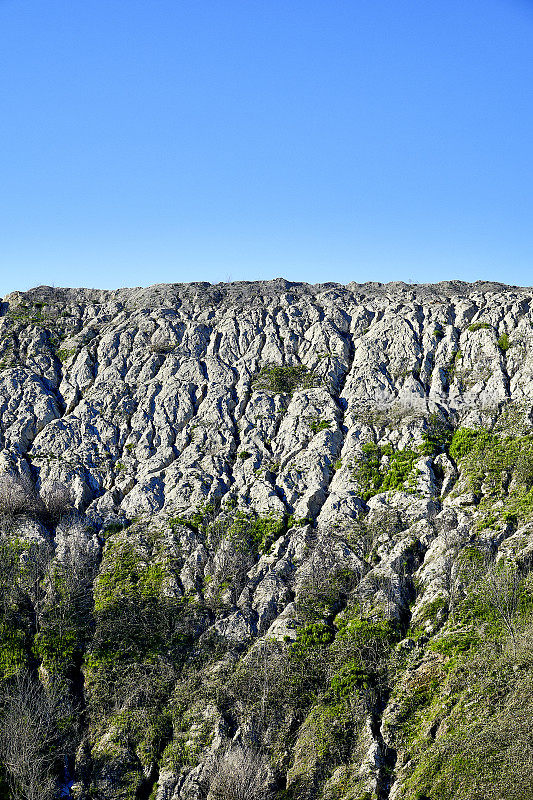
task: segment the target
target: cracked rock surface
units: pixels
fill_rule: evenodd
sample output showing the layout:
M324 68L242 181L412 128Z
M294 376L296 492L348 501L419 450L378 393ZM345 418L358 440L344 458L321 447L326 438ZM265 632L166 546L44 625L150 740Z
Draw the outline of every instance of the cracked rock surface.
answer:
M352 517L357 509L357 489L349 472L364 440L396 419L401 422L388 436L398 447L412 440L423 418L436 409L474 422L512 400L529 402L533 393L528 357L533 347L530 306L531 296L524 290L455 283L431 287L306 285L281 281L215 286L204 284L173 285L111 292L41 288L5 297L0 318L1 356L0 391L4 456L16 462L25 457L41 480L57 479L72 487L78 507L101 525L111 516L131 518L143 513L184 511L195 505L232 496L239 506L311 517L327 524L336 516ZM292 397L254 388L254 377L263 364L294 366L302 364L316 376L318 387L293 391ZM505 353L498 347L498 337L506 332L513 346Z
M403 734L408 695L417 681L443 680L443 654L429 650L428 642L441 638L468 584L458 569L462 553L474 547L519 565L533 547L528 519L508 507L517 479L514 461L495 492L486 475L476 484L447 446L425 447L433 430L486 430L502 436L528 436L533 427L533 290L488 283L307 285L281 280L217 285L193 283L107 291L42 287L5 296L0 306L0 471L10 476L30 476L41 495L52 485L66 486L79 517L76 525L18 522L21 538L51 541L54 562L69 563L78 556L94 570L96 588L122 547L132 547L140 565L163 565L161 596L194 608L194 653L154 702L166 725L155 746L134 725L124 734L123 717L148 701L121 697L95 723L90 711L97 689L94 667L80 671L89 722L72 757L73 797L202 800L215 796L213 773L224 774L225 759L241 768L243 748L261 750L262 789L269 797L334 800L412 798L416 748ZM285 671L284 652L300 646L299 631L322 624L320 645L339 650L338 659L310 690L311 701L276 718L236 695L232 676L264 669L267 661ZM342 635L354 613L394 629L395 669L385 678L376 666L371 684L343 712L346 731L332 740L328 704L342 660L356 664L354 651L342 656ZM242 519L255 521L247 551L237 541ZM248 677L250 697L266 689ZM285 686L276 701L281 707L294 688ZM491 503L507 517L490 522ZM437 726L427 738L432 744L445 713L440 707ZM194 668L205 684L205 697L195 684Z

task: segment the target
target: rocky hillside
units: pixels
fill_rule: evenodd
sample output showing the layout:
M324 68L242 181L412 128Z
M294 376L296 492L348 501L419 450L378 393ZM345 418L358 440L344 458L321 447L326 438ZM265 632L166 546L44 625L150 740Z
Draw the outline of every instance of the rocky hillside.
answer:
M533 290L486 283L305 285L278 280L264 283L181 284L109 291L42 287L6 296L0 306L0 550L0 678L2 797L32 800L70 796L85 800L316 800L466 800L532 798L533 631Z

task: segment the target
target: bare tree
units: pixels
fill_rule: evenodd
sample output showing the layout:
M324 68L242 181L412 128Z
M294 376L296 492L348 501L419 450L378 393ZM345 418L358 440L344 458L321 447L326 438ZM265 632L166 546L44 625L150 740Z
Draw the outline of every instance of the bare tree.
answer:
M322 618L329 615L341 596L347 596L357 586L362 575L362 567L358 566L354 568L353 563L344 561L345 555L333 539L324 537L317 542L310 556L300 570L296 586L296 608L298 615L302 621L309 621Z
M56 480L45 483L41 488L40 495L47 513L53 522L57 522L68 513L71 512L73 507L71 493L68 487L62 483Z
M387 618L393 618L397 612L400 605L401 598L400 587L400 576L393 573L388 574L377 568L366 575L360 586L359 594L369 607L375 606L380 607Z
M15 599L18 589L16 581L18 576L19 568L19 554L11 541L4 536L0 538L0 615L2 620L11 622L11 618L14 612L15 604Z
M51 481L44 484L39 495L30 476L26 474L15 476L5 473L0 476L0 516L8 520L24 515L40 517L56 522L67 513L72 511L72 500L70 491L67 486L58 481Z
M235 605L240 594L246 583L246 574L254 562L254 548L251 525L247 520L229 520L212 523L209 527L208 536L208 543L214 554L207 566L205 572L212 575L212 584L206 588L205 598L208 604L216 607L223 597L228 599L231 605Z
M357 519L344 531L348 544L357 557L363 561L367 560L372 550L373 543L376 532L371 525L367 524L365 520L361 519Z
M455 612L455 607L457 596L457 575L458 567L456 554L452 553L448 553L445 557L442 566L441 574L443 587L448 596L449 611L452 619L454 618Z
M27 627L35 632L38 628L46 596L46 590L43 582L52 554L51 543L44 537L23 544L3 535L0 539L0 613L5 624L16 628Z
M60 670L72 669L62 657L58 642L69 642L68 652L81 651L90 637L93 621L93 582L97 570L99 553L96 545L90 538L82 521L71 517L56 528L60 535L56 536L56 546L55 556L47 564L43 579L39 583L41 603L37 620L37 629L42 656L47 669Z
M23 598L27 598L33 610L35 630L39 630L42 613L46 600L46 591L43 580L50 563L53 553L51 542L43 538L39 541L32 541L24 549L20 556L17 586Z
M5 767L13 800L50 800L55 796L57 768L64 758L58 726L58 722L66 719L72 709L67 709L60 693L52 686L44 687L27 674L21 674L4 686L0 694L1 719L0 732L0 759Z
M245 746L239 745L227 751L217 759L212 771L208 800L264 800L269 796L268 787L268 763L266 757L259 752Z
M491 566L486 573L482 586L482 592L485 600L494 611L511 637L513 648L513 652L516 656L516 641L515 618L520 598L521 576L515 564L498 563Z
M9 519L25 514L30 515L38 515L43 513L44 509L44 504L39 496L31 479L28 475L15 476L5 473L0 476L0 516Z

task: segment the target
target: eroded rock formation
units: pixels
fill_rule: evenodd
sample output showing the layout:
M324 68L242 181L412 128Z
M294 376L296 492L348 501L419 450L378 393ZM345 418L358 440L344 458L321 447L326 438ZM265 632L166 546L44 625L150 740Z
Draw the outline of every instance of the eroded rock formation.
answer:
M111 291L40 288L4 297L0 319L0 470L16 482L26 475L42 500L65 486L78 516L15 508L4 531L8 539L50 548L39 575L43 594L28 635L35 640L31 665L45 683L60 675L83 712L68 759L75 797L173 800L241 797L230 789L234 774L251 797L354 799L456 796L424 759L447 740L446 719L452 719L467 690L446 684L464 648L449 644L454 635L483 637L484 622L467 620L468 595L483 584L485 606L501 624L499 648L508 634L514 641L513 665L529 666L520 634L527 622L517 602L508 620L496 601L519 572L520 597L526 597L532 538L529 527L533 466L533 290L486 283L305 285L279 280L263 283L183 284ZM75 628L73 649L54 658L42 642L60 597L51 577L58 566L86 587L91 608ZM476 797L466 776L456 797ZM431 794L440 779L448 794Z

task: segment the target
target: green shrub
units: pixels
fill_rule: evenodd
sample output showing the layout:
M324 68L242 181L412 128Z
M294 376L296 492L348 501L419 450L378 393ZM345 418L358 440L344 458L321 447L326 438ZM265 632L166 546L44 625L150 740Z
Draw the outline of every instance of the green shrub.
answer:
M75 623L74 613L62 626L59 619L49 613L35 639L35 652L43 665L48 671L58 674L68 674L72 669L76 655L82 652L83 641Z
M502 800L519 800L530 795L525 787L533 785L533 762L531 758L530 729L532 711L530 659L527 668L519 669L510 657L505 638L489 646L484 635L471 636L470 631L457 631L435 641L430 648L451 660L450 678L443 684L445 703L438 706L439 691L437 686L432 691L434 707L419 718L415 728L416 714L405 720L404 728L411 727L411 763L404 776L402 797L411 798L431 798L435 800ZM444 715L445 722L436 736L428 737L427 730L432 723L439 724ZM530 631L524 631L524 641L530 639Z
M341 666L338 672L334 674L331 680L331 691L339 699L349 697L357 691L368 689L372 682L372 678L366 670L362 668L361 664L353 660Z
M417 622L419 626L422 626L424 622L435 620L440 610L448 609L448 602L442 597L437 597L431 602L425 605L422 612L419 616Z
M110 523L106 524L102 531L102 535L106 539L110 537L114 534L121 531L126 527L126 523L118 522Z
M298 518L291 514L287 518L286 526L288 530L292 527L301 527L309 524L312 520L306 517L302 518Z
M85 668L88 685L97 687L91 691L102 692L102 703L116 685L126 684L132 680L131 673L152 669L151 665L163 659L167 663L179 664L190 639L189 618L191 613L186 599L168 596L162 591L165 569L160 563L148 563L130 542L109 540L106 546L102 567L94 586L94 634L85 658ZM158 688L154 677L153 692Z
M503 333L498 339L497 343L500 350L504 353L508 351L511 346L507 333Z
M160 564L146 564L142 562L140 557L131 544L124 542L115 544L111 543L107 545L106 564L95 585L95 593L94 608L96 613L102 613L107 611L119 600L123 598L131 598L139 603L144 599L156 599L160 595L164 572Z
M483 429L474 430L462 428L454 434L449 450L451 456L456 460L461 462L462 479L469 489L482 498L480 508L482 515L479 522L478 529L485 527L498 528L502 522L515 524L528 518L533 514L533 438L531 434L519 436L502 436ZM503 501L497 512L493 505L496 498Z
M393 451L390 455L390 460L385 472L382 484L382 490L400 490L406 488L406 483L411 476L414 464L419 458L421 454L406 448L406 449Z
M448 421L440 418L435 414L430 414L428 420L427 427L422 436L423 443L420 448L421 454L430 456L439 454L446 451L452 439L453 434L453 430Z
M28 663L28 636L27 632L11 623L11 625L5 621L0 624L0 679L8 678L17 673Z
M323 430L329 429L331 426L331 420L316 420L310 422L309 426L312 432L316 434Z
M57 350L57 356L59 360L63 363L69 359L77 353L76 347L71 349L61 349Z
M473 332L474 332L481 329L491 329L492 326L488 323L484 322L476 322L468 326L468 331Z
M398 631L395 625L391 621L383 619L369 619L356 616L341 621L339 628L339 639L351 642L354 646L356 645L361 658L363 660L371 653L375 653L378 649L387 650L398 637Z
M420 457L420 453L409 449L397 450L390 444L379 446L372 442L362 445L363 456L352 472L352 476L358 483L362 499L366 501L380 491L410 489L408 482L412 475L414 464ZM388 464L381 466L383 456L388 456Z
M169 523L172 528L180 526L186 527L195 532L198 532L206 526L213 517L215 510L214 504L210 503L206 503L206 504L199 506L193 513L186 517L178 516L170 519Z
M303 365L289 366L280 366L268 364L263 366L253 381L253 389L258 390L269 391L275 394L281 394L285 393L290 394L299 389L307 389L315 387L319 385L319 380L308 368Z
M301 627L298 631L296 642L292 646L294 653L300 652L301 650L330 644L334 638L334 630L328 625L322 622L315 622Z
M471 452L479 437L482 432L481 430L477 430L465 428L460 428L453 434L449 448L449 455L457 462Z
M380 491L383 480L383 476L380 470L380 466L382 454L382 449L376 444L370 442L362 445L362 450L363 456L353 471L353 476L357 481L360 488L361 496L365 501Z
M432 651L451 657L461 653L467 652L479 646L480 642L480 636L474 629L468 628L462 630L447 632L445 636L440 637L431 642L429 646Z
M242 511L235 511L228 525L225 534L225 538L230 538L236 543L240 543L244 546L250 546L255 554L267 552L272 544L286 529L284 517L274 514L262 516Z

